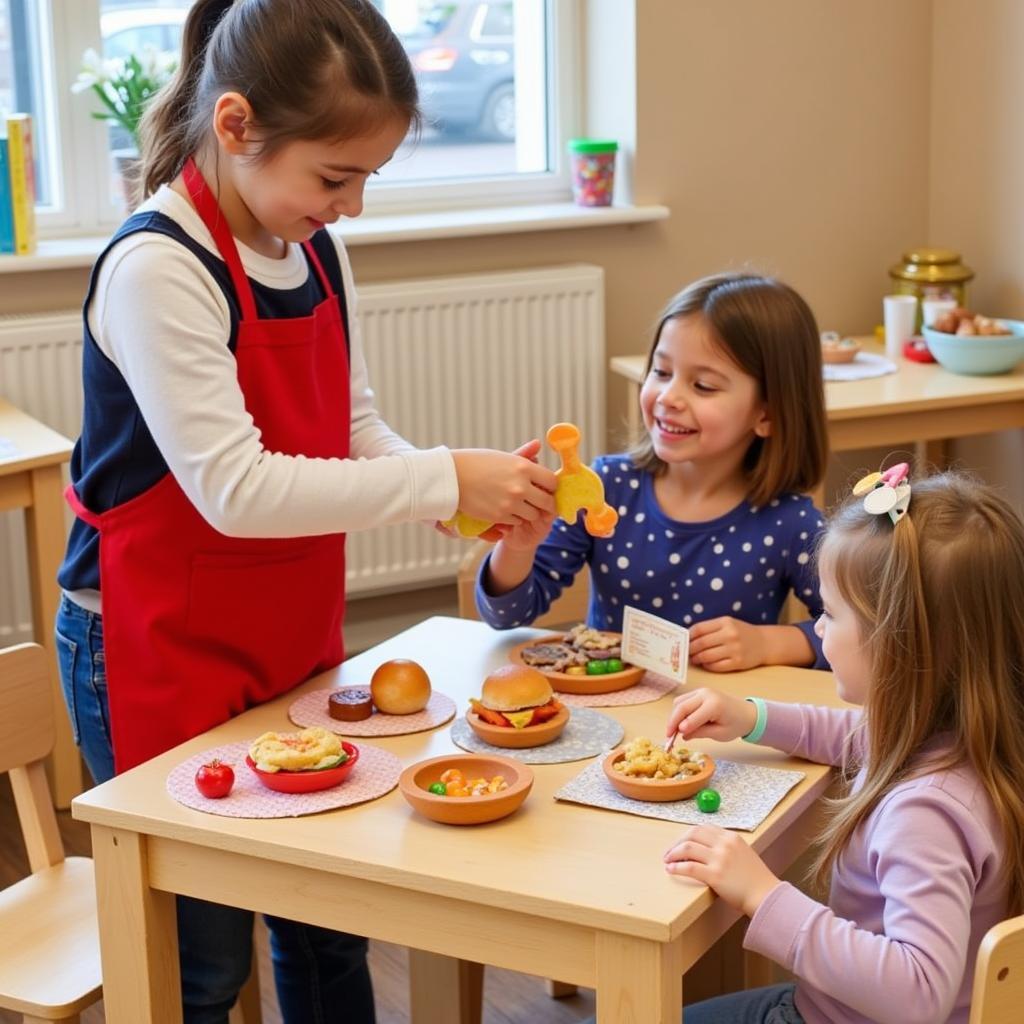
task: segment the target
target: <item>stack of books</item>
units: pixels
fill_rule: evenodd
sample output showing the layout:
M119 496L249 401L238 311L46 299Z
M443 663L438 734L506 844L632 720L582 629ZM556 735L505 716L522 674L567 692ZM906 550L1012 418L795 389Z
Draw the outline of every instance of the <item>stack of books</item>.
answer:
M35 251L36 243L35 205L36 196L33 153L32 118L27 114L14 114L6 117L6 136L0 138L0 254L28 255Z

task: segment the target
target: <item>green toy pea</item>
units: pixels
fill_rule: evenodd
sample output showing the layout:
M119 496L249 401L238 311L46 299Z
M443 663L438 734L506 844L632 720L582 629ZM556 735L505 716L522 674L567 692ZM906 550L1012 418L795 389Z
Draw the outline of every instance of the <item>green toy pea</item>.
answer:
M606 663L607 668L606 669L607 673L616 673L624 670L624 664L619 658L609 658Z
M429 792L438 795L444 796L447 792L446 784L442 782L435 782L429 786Z
M696 795L696 803L699 810L704 813L714 813L719 810L721 802L721 796L717 791L709 788L706 788L699 791Z
M586 673L589 675L600 675L605 674L609 671L607 660L590 660L586 666Z

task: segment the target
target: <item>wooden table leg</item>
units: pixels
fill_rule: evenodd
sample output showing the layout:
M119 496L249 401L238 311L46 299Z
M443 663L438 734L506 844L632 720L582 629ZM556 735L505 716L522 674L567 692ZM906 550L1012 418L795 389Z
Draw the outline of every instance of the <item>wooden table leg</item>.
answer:
M941 472L948 468L950 461L950 454L951 446L949 441L944 439L928 441L919 441L915 443L915 450L916 472L920 475L933 471Z
M410 1024L481 1024L484 965L410 948L409 953Z
M65 526L63 512L61 466L44 466L31 471L32 502L25 510L27 555L32 607L34 637L47 651L54 704L56 733L55 744L50 763L50 777L55 805L59 808L69 808L72 799L83 790L80 754L75 744L59 681L54 635L54 625L60 593L56 578L65 545Z
M175 897L171 894L153 890L148 886L145 837L136 833L92 825L92 844L95 864L105 1019L107 1024L182 1024L182 1015Z
M681 943L677 942L668 944L600 931L596 936L597 1024L679 1024L683 995Z

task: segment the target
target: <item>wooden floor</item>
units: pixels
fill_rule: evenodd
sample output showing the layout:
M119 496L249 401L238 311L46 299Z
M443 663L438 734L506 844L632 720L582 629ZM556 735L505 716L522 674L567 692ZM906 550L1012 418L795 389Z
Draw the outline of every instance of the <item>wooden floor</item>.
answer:
M594 1014L594 994L586 991L568 999L554 1000L548 997L540 979L488 967L485 982L484 1024L568 1024ZM378 1024L405 1024L408 1020L408 994L406 980L406 953L404 948L382 943L371 943L370 961L375 986ZM28 873L27 859L21 841L8 778L4 774L0 778L0 889ZM273 991L272 971L267 950L265 929L257 931L264 1024L282 1024ZM72 820L68 812L60 812L59 817L66 854L71 855L90 855L89 826ZM103 1024L102 1003L82 1014L82 1024ZM0 1009L0 1024L20 1024L21 1016Z

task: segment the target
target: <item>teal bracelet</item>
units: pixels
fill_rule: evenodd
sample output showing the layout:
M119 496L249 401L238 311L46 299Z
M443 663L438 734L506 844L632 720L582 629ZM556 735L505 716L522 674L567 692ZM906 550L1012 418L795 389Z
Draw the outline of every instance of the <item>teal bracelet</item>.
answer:
M748 734L742 737L743 741L751 743L759 743L767 727L767 708L766 703L763 699L754 697L744 698L754 705L756 710L756 719L754 727Z

